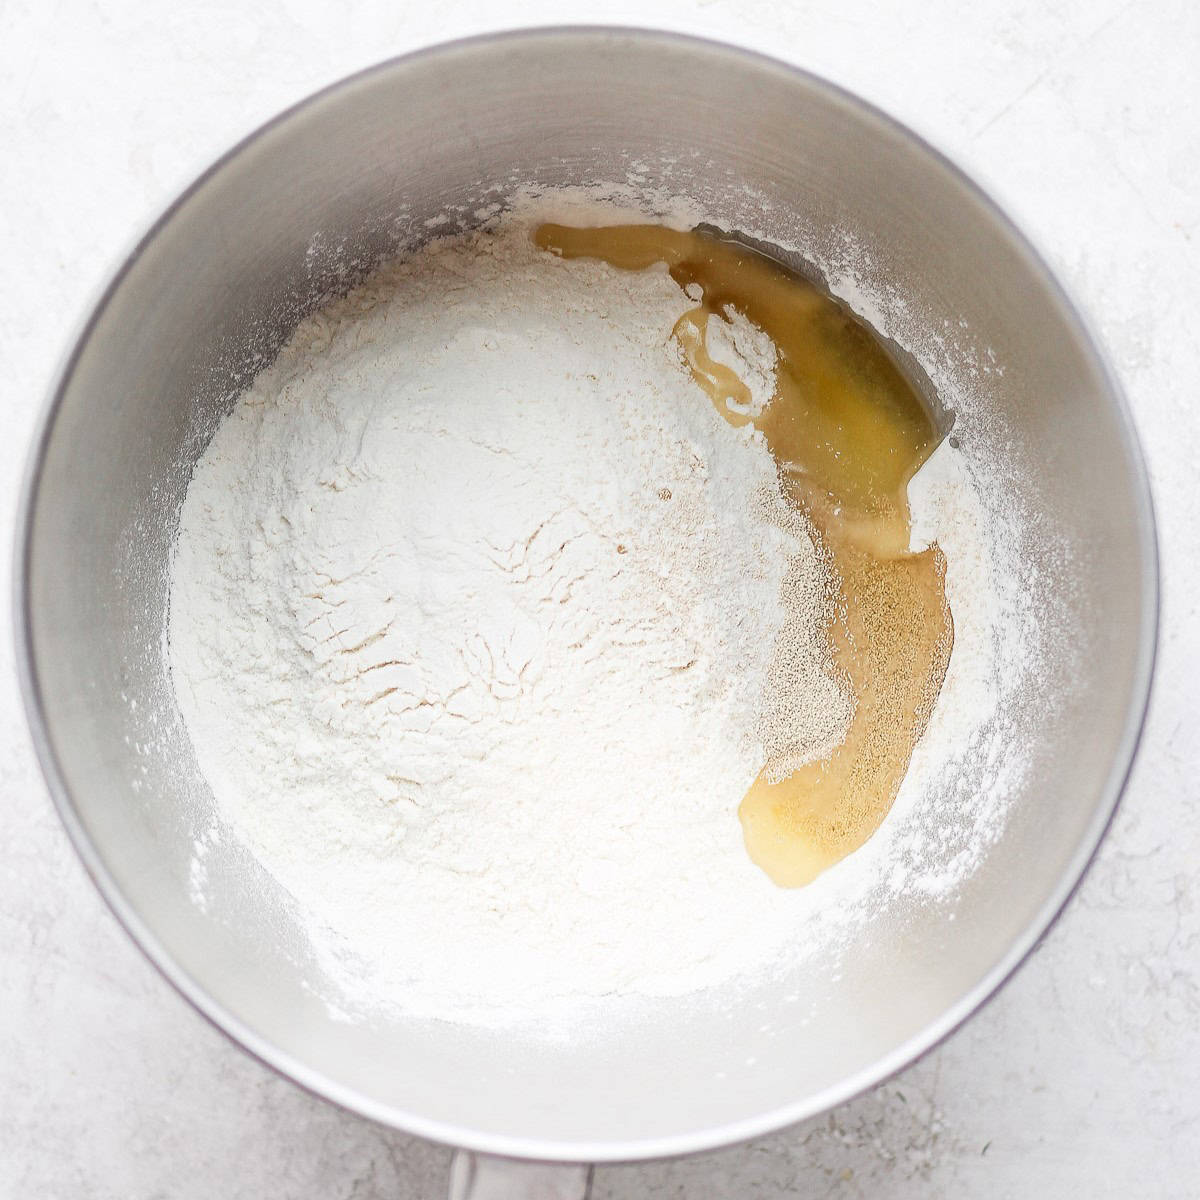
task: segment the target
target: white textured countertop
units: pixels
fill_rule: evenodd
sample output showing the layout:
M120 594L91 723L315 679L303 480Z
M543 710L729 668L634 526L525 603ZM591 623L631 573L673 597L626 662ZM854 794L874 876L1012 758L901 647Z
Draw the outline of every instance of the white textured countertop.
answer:
M892 4L884 14L866 0L628 0L622 3L306 2L127 4L89 0L9 0L0 7L0 364L0 542L5 561L27 438L58 353L97 285L136 232L211 158L278 109L348 71L417 45L516 22L614 20L705 32L790 58L853 89L919 129L983 181L1043 248L1101 331L1135 408L1156 489L1165 573L1164 620L1151 718L1131 786L1098 860L1064 918L1001 995L951 1040L894 1080L823 1118L743 1147L683 1161L599 1170L598 1199L836 1197L894 1200L1200 1196L1200 738L1195 727L1200 684L1200 505L1196 483L1200 460L1200 83L1200 7L1182 0ZM365 1122L302 1093L230 1045L163 982L118 928L74 858L32 758L13 678L6 586L0 605L0 1196L17 1198L384 1200L442 1196L449 1152Z

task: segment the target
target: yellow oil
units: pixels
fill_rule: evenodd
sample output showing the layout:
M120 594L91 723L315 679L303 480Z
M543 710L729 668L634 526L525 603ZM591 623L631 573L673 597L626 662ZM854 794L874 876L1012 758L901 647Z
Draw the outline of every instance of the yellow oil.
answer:
M845 308L775 261L741 244L702 231L682 232L651 224L578 228L546 223L533 234L539 247L567 258L590 257L630 271L664 263L680 287L702 297L682 313L673 331L695 378L723 417L735 426L751 422L761 431L777 464L785 495L808 519L836 580L838 595L828 632L832 661L851 689L856 707L844 741L827 757L776 779L769 762L741 802L739 813L749 856L780 886L801 886L861 846L879 826L894 802L917 742L926 727L948 666L954 632L944 586L945 560L937 545L912 554L907 484L941 439L919 396L869 329ZM769 333L779 352L774 395L761 414L748 413L749 391L732 369L711 359L705 341L710 320L728 320L733 309Z

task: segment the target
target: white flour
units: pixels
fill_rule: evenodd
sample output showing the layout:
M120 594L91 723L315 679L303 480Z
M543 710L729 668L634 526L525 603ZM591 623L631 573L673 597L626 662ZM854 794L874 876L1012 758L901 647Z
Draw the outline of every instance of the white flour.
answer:
M735 811L778 729L762 719L766 678L784 654L791 693L773 709L794 753L818 758L840 740L852 704L828 671L824 633L827 577L803 525L779 496L774 464L759 434L724 422L691 379L669 334L684 299L664 270L631 274L539 253L517 224L501 233L435 246L302 324L277 360L240 399L198 465L184 505L173 567L169 654L180 707L222 813L307 913L324 965L352 998L445 1017L495 1021L618 992L675 993L719 981L764 961L795 928L796 899L776 889L746 857ZM713 350L743 373L758 404L770 393L774 346L742 322Z

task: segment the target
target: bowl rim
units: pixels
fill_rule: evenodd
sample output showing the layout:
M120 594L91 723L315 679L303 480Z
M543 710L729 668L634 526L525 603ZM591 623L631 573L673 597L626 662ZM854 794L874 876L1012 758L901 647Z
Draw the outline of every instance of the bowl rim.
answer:
M1161 607L1160 558L1150 480L1128 400L1088 321L1038 250L978 182L918 132L847 89L799 65L744 46L668 29L611 24L555 24L501 29L426 45L360 69L301 98L246 134L195 177L139 234L92 296L68 341L37 419L27 455L18 504L13 575L16 669L34 748L55 807L78 856L107 906L153 966L200 1015L241 1049L309 1093L376 1122L452 1147L515 1158L554 1162L630 1162L711 1151L770 1133L816 1116L875 1087L937 1047L1001 989L1061 915L1077 889L1111 823L1130 774L1144 727L1151 694ZM480 1131L372 1100L284 1052L211 997L200 981L182 968L127 901L80 820L51 741L33 648L29 585L34 523L43 466L66 390L97 323L141 254L197 192L252 144L304 112L370 80L426 60L519 42L571 40L611 41L630 40L724 57L824 92L860 121L872 122L907 141L955 179L988 214L1032 272L1043 279L1066 324L1076 330L1080 346L1101 376L1129 459L1142 561L1139 583L1144 600L1127 711L1108 776L1096 799L1095 811L1058 882L1025 930L975 985L936 1020L867 1067L806 1098L723 1124L670 1135L620 1141L563 1140Z

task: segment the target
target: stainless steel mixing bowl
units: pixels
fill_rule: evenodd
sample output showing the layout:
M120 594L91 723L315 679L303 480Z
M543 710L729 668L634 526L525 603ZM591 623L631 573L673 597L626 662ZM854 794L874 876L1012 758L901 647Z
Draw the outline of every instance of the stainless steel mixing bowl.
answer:
M1042 260L984 194L918 138L854 97L787 65L708 42L649 32L568 28L502 35L435 48L368 70L296 106L225 155L162 216L119 269L69 352L36 441L19 521L18 660L38 752L68 831L107 901L146 954L197 1008L249 1050L303 1086L371 1118L477 1152L563 1162L611 1161L683 1153L748 1138L815 1114L878 1082L945 1036L1004 980L1050 924L1081 876L1109 821L1132 758L1148 694L1156 629L1156 543L1148 488L1128 410L1092 339ZM589 1037L556 1040L420 1020L337 1021L318 997L321 981L285 895L228 839L207 854L206 905L190 897L189 872L212 807L166 685L162 651L168 552L190 469L232 397L311 305L450 210L466 225L520 183L573 184L631 176L697 200L714 223L801 248L810 262L836 264L851 234L865 286L896 299L894 321L943 333L933 378L965 380L974 396L957 429L967 462L1003 461L1008 533L1022 558L1022 579L1048 615L1037 660L1004 696L1011 745L999 764L956 759L960 794L940 854L975 848L981 863L952 897L884 896L877 919L854 932L837 971L811 963L687 1000L613 1002ZM492 1160L462 1160L457 1183L484 1195L502 1169ZM1001 836L984 845L1000 788L1013 794ZM551 1177L569 1191L579 1173Z

